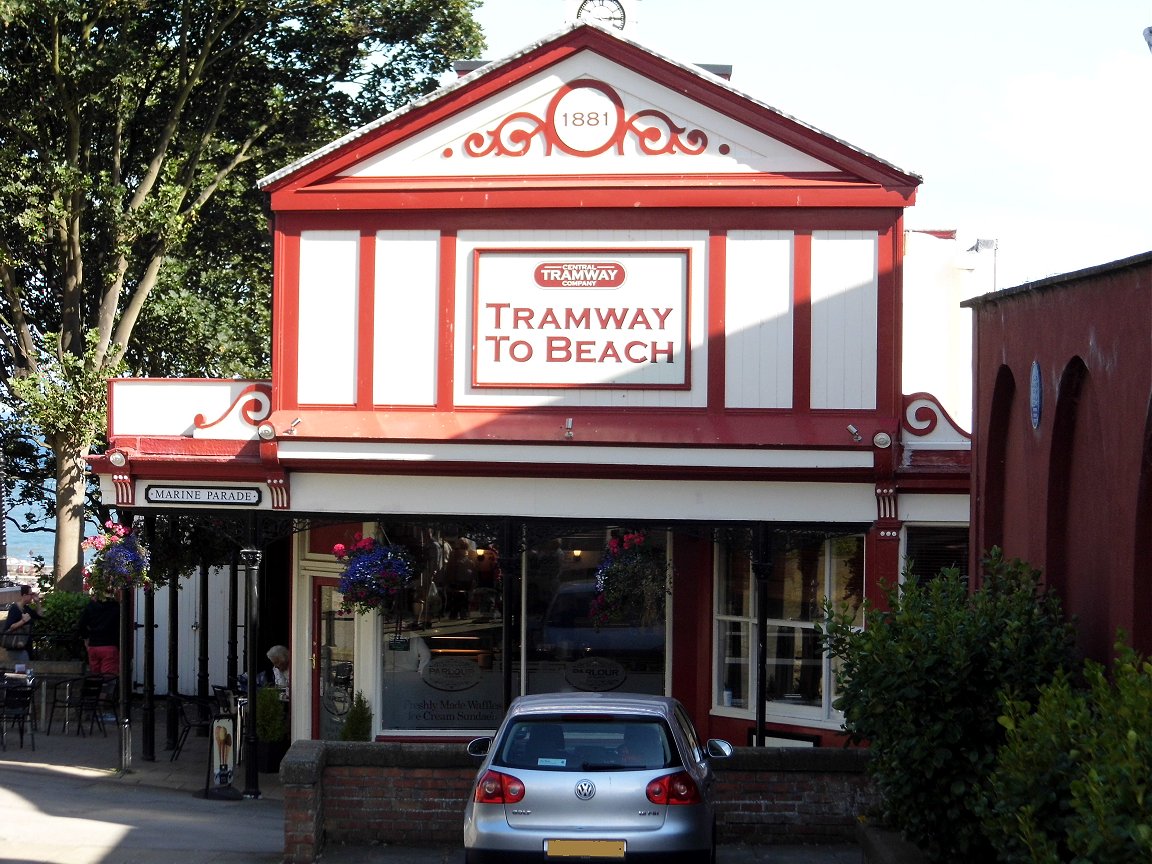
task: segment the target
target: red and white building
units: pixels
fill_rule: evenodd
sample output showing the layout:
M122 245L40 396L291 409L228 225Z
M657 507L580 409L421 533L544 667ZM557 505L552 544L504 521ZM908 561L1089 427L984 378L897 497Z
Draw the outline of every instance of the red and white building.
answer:
M831 664L821 653L816 629L824 596L855 608L899 576L905 558L944 563L967 548L969 441L928 393L901 393L904 209L913 204L920 179L737 91L722 76L661 56L596 26L572 26L499 62L495 62L265 178L276 236L272 381L112 381L109 452L93 461L107 499L133 512L251 513L299 527L264 558L264 592L291 596L281 627L291 646L293 737L334 736L350 692L365 693L380 737L460 736L495 727L510 696L542 690L615 688L673 693L686 704L704 733L746 743L759 723L771 734L829 739L837 728ZM639 529L670 561L668 592L659 618L595 628L589 620L590 581L612 530ZM355 615L341 611L334 545L358 530L407 546L420 570L396 615Z

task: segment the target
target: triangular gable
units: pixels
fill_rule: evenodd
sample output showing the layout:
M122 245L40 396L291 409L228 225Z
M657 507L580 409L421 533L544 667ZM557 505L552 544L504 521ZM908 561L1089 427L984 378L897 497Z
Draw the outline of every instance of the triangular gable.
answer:
M734 90L727 82L699 68L678 63L594 26L575 25L502 61L483 66L471 75L368 125L259 182L269 192L322 184L365 183L428 178L697 175L742 177L771 176L848 179L913 190L920 179Z

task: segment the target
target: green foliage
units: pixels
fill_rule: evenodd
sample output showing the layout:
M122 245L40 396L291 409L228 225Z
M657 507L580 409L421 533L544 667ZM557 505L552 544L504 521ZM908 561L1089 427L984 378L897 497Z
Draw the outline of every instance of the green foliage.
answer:
M826 600L823 644L841 663L837 676L838 697L834 706L843 711L845 729L855 741L871 743L871 772L883 799L884 817L934 860L985 860L991 856L978 816L985 777L991 770L1005 731L998 721L1003 691L1022 703L1035 703L1040 687L1051 680L1070 660L1073 631L1064 621L1057 598L1038 590L1038 573L1017 560L1006 562L996 548L983 561L982 587L971 593L955 571L946 570L923 586L907 575L903 590L885 590L886 610L866 609L866 630L854 629L851 610L837 610Z
M103 433L107 403L107 379L124 371L118 355L102 364L96 359L98 334L94 331L87 334L85 351L82 355L42 353L33 373L11 380L10 385L13 393L21 402L22 415L49 441L63 438L81 442L86 446Z
M273 687L262 687L257 692L255 719L257 738L261 741L271 743L287 741L288 736L288 728L285 712L285 704L281 701L279 688Z
M255 181L356 127L431 90L454 60L478 56L484 41L472 14L479 0L282 0L96 3L73 0L0 0L0 160L6 169L0 180L0 284L0 384L22 430L42 439L54 458L40 460L27 483L30 504L40 493L58 497L56 520L82 519L86 479L79 467L104 428L104 380L119 374L122 358L136 375L266 375L271 251L263 196ZM59 548L55 564L66 574L78 572L82 531L71 525L77 548Z
M368 703L362 692L358 690L355 694L352 704L346 716L344 724L340 732L340 739L346 741L372 741L372 722L373 716Z
M66 660L83 659L82 642L77 633L79 618L89 601L88 596L82 593L51 589L42 595L41 610L42 619L37 623L34 632L36 655L37 659L50 660Z
M1066 676L1059 676L1043 690L1034 712L1027 703L1009 700L1001 722L1008 732L990 780L985 829L1004 862L1144 864L1152 859L1152 663L1140 660L1131 649L1119 644L1110 677L1098 663L1085 663L1085 688L1076 689Z

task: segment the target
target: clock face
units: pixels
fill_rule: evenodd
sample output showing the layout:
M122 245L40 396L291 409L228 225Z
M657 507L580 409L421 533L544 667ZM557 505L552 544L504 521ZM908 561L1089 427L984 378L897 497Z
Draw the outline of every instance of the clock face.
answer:
M577 11L577 20L597 23L603 26L610 26L620 30L624 30L626 19L625 10L620 0L582 0Z

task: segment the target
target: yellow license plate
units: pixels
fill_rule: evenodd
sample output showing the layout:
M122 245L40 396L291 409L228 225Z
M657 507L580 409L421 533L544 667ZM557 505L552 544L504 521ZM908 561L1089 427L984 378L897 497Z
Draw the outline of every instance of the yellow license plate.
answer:
M625 842L612 840L557 840L546 840L546 854L548 858L575 857L610 858L623 859L625 855Z

